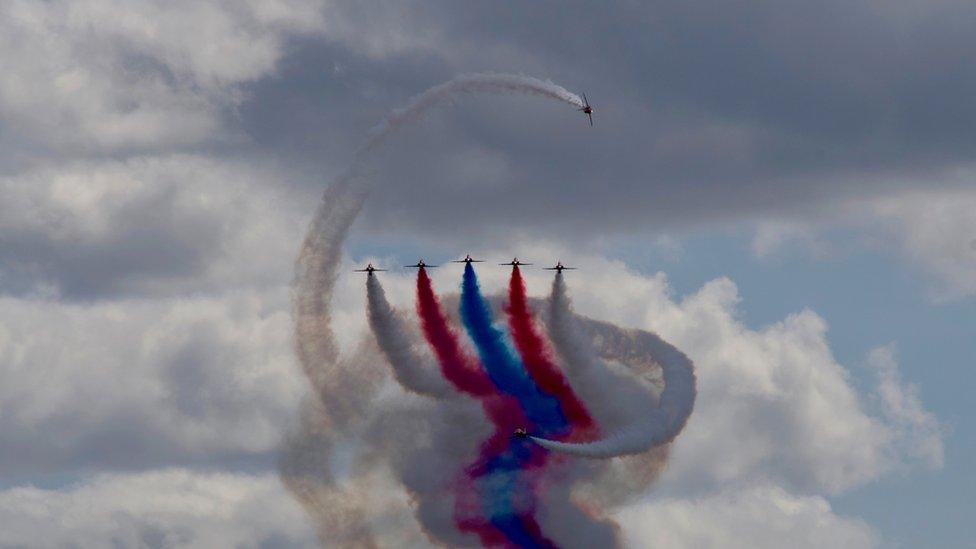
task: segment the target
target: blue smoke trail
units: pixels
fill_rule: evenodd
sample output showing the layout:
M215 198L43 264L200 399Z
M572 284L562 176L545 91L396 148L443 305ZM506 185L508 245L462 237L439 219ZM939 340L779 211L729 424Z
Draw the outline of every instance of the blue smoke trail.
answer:
M505 340L503 332L493 326L491 312L488 304L481 295L477 277L471 264L466 264L464 273L461 298L461 316L467 332L475 344L484 367L489 377L501 392L515 397L519 402L527 417L534 425L535 430L552 435L561 434L568 429L568 423L556 398L541 391Z
M541 391L507 343L503 332L493 326L490 308L482 295L472 264L466 264L464 273L460 305L462 321L477 349L483 366L491 381L501 392L515 397L531 425L527 426L533 432L548 433L552 436L564 433L570 428L556 398ZM553 543L542 535L534 518L536 495L525 470L545 457L536 454L541 450L522 439L510 438L506 449L482 462L483 469L472 472L483 498L483 506L492 525L504 534L509 541L518 547L545 548L555 547Z

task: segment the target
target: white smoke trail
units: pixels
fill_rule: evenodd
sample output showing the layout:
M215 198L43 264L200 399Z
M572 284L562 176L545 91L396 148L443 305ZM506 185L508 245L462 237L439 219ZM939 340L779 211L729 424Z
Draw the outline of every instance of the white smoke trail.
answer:
M395 377L402 387L419 394L442 398L454 394L433 360L421 356L416 350L408 334L407 329L402 320L387 301L384 289L375 275L368 275L367 280L367 296L369 324L381 350L393 368Z
M620 342L611 342L631 349L617 348L616 355L641 354L651 357L661 366L665 387L659 397L657 408L619 406L632 418L630 422L615 429L604 439L586 443L567 443L532 437L539 445L550 450L590 458L607 458L645 452L654 447L671 441L683 428L693 408L696 394L696 382L692 363L685 355L656 336L646 332L634 331L628 334L619 334ZM601 413L611 420L619 420L608 408L608 403L621 403L617 393L592 394L596 391L608 389L608 384L600 380L606 373L597 371L595 356L585 345L572 310L562 273L557 273L550 300L550 337L567 364L567 373L584 400L593 408L595 414Z
M404 107L393 111L387 117L371 130L369 139L362 149L364 152L373 148L387 135L405 123L418 119L431 108L460 94L515 93L537 95L565 102L576 108L583 107L583 102L581 98L553 82L532 77L520 75L492 73L477 73L459 76L445 83L435 86L416 96Z
M463 94L513 92L544 96L579 106L579 98L557 85L529 77L500 74L465 75L422 93L375 128L357 151L347 171L325 191L296 259L292 295L297 357L318 398L306 404L300 429L287 438L280 464L281 479L314 520L324 547L369 547L381 545L377 537L382 529L371 528L370 519L377 513L366 478L384 464L394 470L415 503L416 518L432 542L454 546L468 545L472 542L450 524L452 501L444 484L451 480L450 472L467 458L488 427L478 410L464 399L420 400L400 409L376 397L384 377L379 358L367 347L342 360L331 324L331 303L340 264L343 243L370 190L371 175L367 167L372 152L405 123L421 117L429 108ZM345 450L358 452L354 463L370 464L364 471L356 467L345 481L334 471L330 457L342 437L355 437L359 439ZM401 536L397 543L416 546L414 541ZM602 546L617 545L612 539ZM419 383L416 387L437 390ZM405 439L390 434L399 432Z

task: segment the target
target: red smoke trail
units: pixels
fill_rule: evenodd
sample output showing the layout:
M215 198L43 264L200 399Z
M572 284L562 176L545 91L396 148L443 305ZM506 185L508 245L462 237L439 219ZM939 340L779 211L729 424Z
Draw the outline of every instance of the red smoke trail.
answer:
M597 435L598 427L583 403L577 396L563 374L553 360L551 354L544 341L537 331L527 302L525 285L518 266L514 266L510 280L508 313L511 333L526 369L541 390L557 398L568 423L573 427L568 439L586 439Z
M449 326L425 269L419 268L417 282L417 308L425 337L437 356L443 375L458 390L479 399L486 414L495 428L491 436L481 444L478 459L460 475L456 482L455 520L458 530L477 534L484 546L502 546L511 544L504 534L485 514L483 488L478 486L478 480L485 475L486 464L492 457L505 452L515 429L528 426L528 422L516 398L499 394L477 359L469 355L461 346L456 332ZM521 517L528 530L541 537L540 528L533 515ZM534 451L526 469L533 469L543 466L545 459L541 452Z
M466 353L460 346L457 335L450 327L433 290L431 282L424 268L419 268L417 282L417 311L420 317L425 337L436 353L444 377L459 390L472 396L483 397L497 394L494 386L482 368L478 360Z

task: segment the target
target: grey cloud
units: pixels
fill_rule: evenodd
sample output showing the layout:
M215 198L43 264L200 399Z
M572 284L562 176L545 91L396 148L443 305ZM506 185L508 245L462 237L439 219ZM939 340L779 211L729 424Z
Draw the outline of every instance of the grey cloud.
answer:
M616 4L595 10L576 5L545 3L511 7L448 4L403 6L340 3L331 13L361 31L325 40L297 41L293 60L284 62L279 78L258 84L241 111L245 126L266 146L310 165L339 163L354 141L386 110L437 81L470 70L505 70L549 77L575 91L587 91L598 110L592 130L575 112L530 100L501 98L477 103L462 101L399 138L378 171L385 192L372 198L367 208L367 229L379 233L398 229L434 237L447 231L467 238L512 227L556 234L566 230L589 234L688 224L773 212L815 211L848 196L877 193L903 184L905 174L933 176L972 156L976 72L955 53L972 50L972 39L960 22L976 20L976 10L966 3L876 5L865 2L798 3ZM471 184L470 166L451 161L458 158L495 159L490 184Z
M10 475L25 476L107 469L136 470L165 465L270 467L283 430L291 420L304 388L295 376L285 294L246 294L224 299L116 301L92 305L67 305L48 301L5 298L0 301L3 318L0 330L0 467Z
M99 475L72 486L46 490L29 487L14 488L0 491L0 528L3 532L3 547L82 547L105 548L130 547L229 547L275 549L306 547L314 545L312 532L308 529L300 510L287 496L273 476L198 473L183 469L164 469L147 473Z
M302 193L289 194L285 176L256 162L185 155L138 157L122 161L79 162L61 166L39 168L0 180L0 264L0 291L17 295L52 292L68 299L92 299L123 295L169 295L205 291L229 291L237 287L279 285L290 276L289 267L303 223L299 216ZM291 248L281 242L295 242Z

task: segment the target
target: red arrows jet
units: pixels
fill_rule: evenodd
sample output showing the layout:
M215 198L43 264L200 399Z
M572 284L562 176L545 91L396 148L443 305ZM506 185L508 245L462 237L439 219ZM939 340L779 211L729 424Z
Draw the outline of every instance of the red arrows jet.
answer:
M458 263L463 263L468 264L476 262L484 262L484 260L480 260L474 259L469 255L471 254L467 254L464 259L460 260L455 260L451 262Z
M367 276L372 276L374 272L385 272L387 269L380 269L376 268L370 263L365 267L367 268L355 270L355 272L363 272L367 273Z
M593 120L592 116L593 110L592 106L588 102L584 92L583 97L584 106L578 109L579 111L584 112L588 116L591 127L593 126Z
M429 265L425 263L423 259L420 259L417 264L411 265L407 265L404 267L411 268L433 268L438 266L436 265Z
M498 264L501 265L516 266L529 265L533 265L530 263L524 263L519 261L517 257L515 258L514 258L512 262Z
M563 266L563 264L559 261L557 261L557 264L553 267L548 267L543 269L546 270L554 270L558 272L562 272L564 270L576 270L576 268Z

